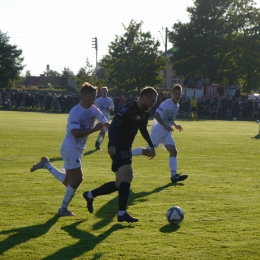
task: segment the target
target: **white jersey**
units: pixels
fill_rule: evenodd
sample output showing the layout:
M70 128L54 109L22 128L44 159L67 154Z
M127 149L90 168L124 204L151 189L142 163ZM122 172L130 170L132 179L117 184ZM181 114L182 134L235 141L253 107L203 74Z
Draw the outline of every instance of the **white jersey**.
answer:
M172 127L172 126L177 115L179 110L179 104L177 104L175 105L172 100L173 99L168 99L164 101L163 101L157 109L156 111L161 117L163 121L167 126ZM154 132L154 131L163 133L168 131L154 118L152 127L151 131Z
M72 108L68 117L68 121L66 129L66 135L63 141L64 142L74 147L85 149L88 136L87 136L80 138L75 138L73 134L71 132L72 129L89 129L93 128L95 120L96 119L103 124L107 123L108 121L101 111L95 106L93 104L90 108L86 109L84 108L79 104Z
M109 122L110 118L110 112L106 110L109 108L110 110L114 110L114 104L112 99L108 97L104 98L102 97L100 97L96 99L95 103L96 107L98 107L105 116Z

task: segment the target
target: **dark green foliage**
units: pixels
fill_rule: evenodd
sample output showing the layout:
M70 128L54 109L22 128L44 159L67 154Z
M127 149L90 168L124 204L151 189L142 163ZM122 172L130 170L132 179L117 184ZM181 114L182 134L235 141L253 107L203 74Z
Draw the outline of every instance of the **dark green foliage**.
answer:
M193 7L186 8L190 15L190 22L186 23L177 22L173 26L173 31L169 33L169 38L175 48L172 58L173 66L179 76L185 77L188 74L207 76L209 77L211 83L216 82L224 84L244 84L246 90L251 90L260 80L260 74L256 68L260 66L259 51L260 41L259 30L260 14L259 9L254 7L254 1L250 0L196 0Z
M106 69L105 77L108 84L113 86L117 86L118 89L123 89L127 91L134 91L136 88L139 94L142 88L148 85L152 86L163 82L162 76L159 76L159 71L164 70L167 66L167 60L159 50L160 43L151 36L150 32L142 32L141 27L143 25L132 20L127 28L123 25L126 32L121 36L116 36L116 40L109 45L109 54L104 57L100 62L100 66Z
M22 65L23 59L22 54L22 50L18 49L16 45L13 45L9 43L9 37L4 33L0 30L0 89L7 88L12 81L19 78L20 71L26 66Z

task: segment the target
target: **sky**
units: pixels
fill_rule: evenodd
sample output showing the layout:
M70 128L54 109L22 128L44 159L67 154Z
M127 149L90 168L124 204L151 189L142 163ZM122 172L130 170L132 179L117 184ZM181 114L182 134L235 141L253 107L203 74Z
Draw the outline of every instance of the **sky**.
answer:
M115 40L116 35L123 35L124 31L123 24L127 27L132 19L138 22L143 22L142 31L146 32L149 31L153 37L161 42L161 50L164 50L165 30L166 26L170 30L176 21L188 22L189 18L186 10L188 6L193 6L194 0L162 0L158 1L138 0L125 1L115 0L91 0L0 0L0 29L2 33L6 33L10 38L9 42L16 45L23 53L25 67L22 74L29 70L32 76L39 76L46 68L46 64L50 65L50 69L61 73L64 67L69 67L76 75L80 68L85 66L87 58L94 67L96 60L96 53L94 48L92 48L92 38L98 37L98 60L108 53L109 44ZM260 0L257 0L257 6L260 6Z

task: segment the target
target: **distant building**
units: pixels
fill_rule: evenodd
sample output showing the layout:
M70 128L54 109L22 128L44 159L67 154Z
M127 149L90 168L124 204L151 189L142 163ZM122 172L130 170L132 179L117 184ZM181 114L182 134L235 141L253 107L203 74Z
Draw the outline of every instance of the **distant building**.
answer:
M77 85L75 80L69 77L55 76L57 77L47 77L43 74L39 75L41 76L27 76L24 81L23 84L24 85L27 87L33 87L37 86L39 88L49 88L50 86L54 88L56 88L67 89L68 87L73 89L76 90L77 86Z
M183 80L182 80L177 76L175 72L172 68L172 63L170 62L169 61L167 69L165 71L161 71L160 73L161 75L164 74L164 85L166 90L171 90L171 89L175 84L179 84L183 85ZM167 58L170 58L173 54L172 48L165 53L163 54L167 56Z

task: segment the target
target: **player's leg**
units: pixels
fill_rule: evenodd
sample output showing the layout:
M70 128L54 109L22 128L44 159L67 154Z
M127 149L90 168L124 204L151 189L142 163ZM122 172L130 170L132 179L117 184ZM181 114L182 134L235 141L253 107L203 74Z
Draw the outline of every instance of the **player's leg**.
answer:
M95 148L98 150L100 150L100 147L104 139L106 131L108 130L104 128L102 128L99 133L97 137L97 139L95 143Z
M66 176L65 172L61 171L51 164L48 158L46 157L42 157L41 160L37 164L33 165L31 169L29 170L32 172L39 169L46 169L58 180L66 186L64 183Z
M83 195L87 203L87 208L90 213L93 213L94 209L93 204L94 198L98 196L105 195L112 193L119 190L118 189L119 185L116 185L116 181L110 181L112 182L108 182L93 190L84 192ZM111 158L112 160L112 171L116 172L119 166L120 168L121 166L121 158L120 149L116 149L116 154Z
M198 119L197 108L194 108L194 112L193 110L195 120L198 121Z
M141 155L148 156L150 152L150 149L146 148L143 148L139 147L132 150L132 156L139 156Z
M170 178L172 182L182 181L186 179L189 176L187 175L181 175L177 173L178 166L177 157L177 153L178 153L176 148L175 143L171 135L168 135L165 139L164 141L164 145L169 153L169 166L170 170L171 178Z
M93 213L94 210L93 203L94 198L98 196L110 194L116 191L118 191L118 189L115 181L110 181L112 182L108 182L93 190L84 192L83 195L87 203L87 208L90 213Z
M75 194L77 189L83 180L83 175L81 167L81 160L84 150L82 149L78 149L71 147L69 147L63 144L61 148L61 154L64 161L64 167L66 170L66 178L63 183L67 187L65 193L61 206L59 209L58 214L62 215L63 216L75 216L75 214L74 214L68 210L68 207Z
M101 135L99 141L99 147L100 147L104 139L105 135L108 130L106 128L102 128L101 131Z
M150 152L151 149L149 145L148 144L146 148L143 148L139 147L132 150L132 156L138 156L142 155L147 156L151 153ZM150 136L153 143L155 147L156 149L162 141L160 135L159 135L155 132L151 132L151 135Z
M116 174L116 185L118 186L119 194L119 209L117 217L118 222L124 222L122 221L131 222L136 222L139 220L138 219L131 216L127 211L127 204L129 196L131 183L133 178L133 172L131 164L121 166L117 171Z

